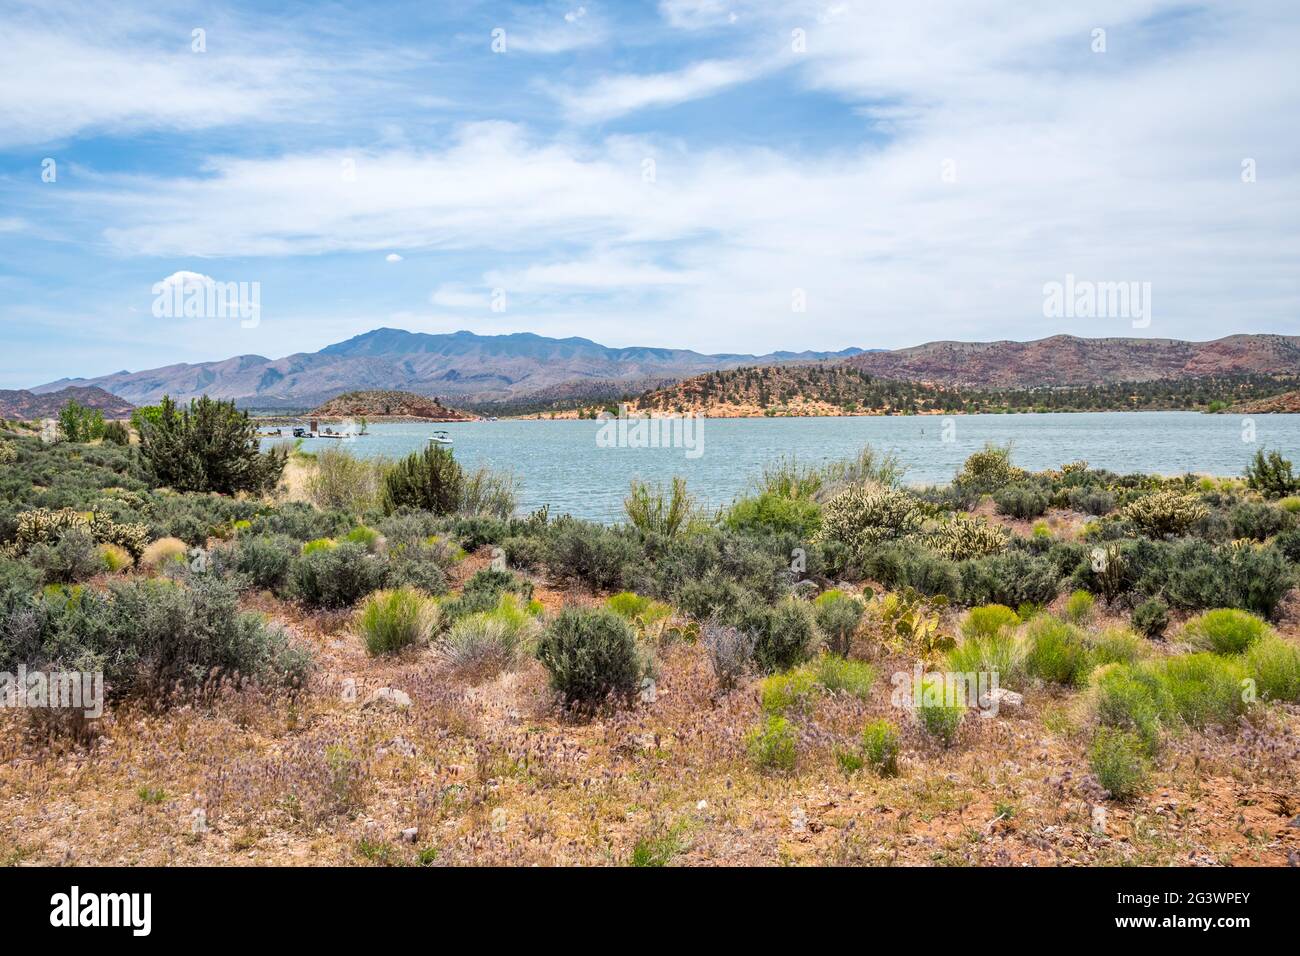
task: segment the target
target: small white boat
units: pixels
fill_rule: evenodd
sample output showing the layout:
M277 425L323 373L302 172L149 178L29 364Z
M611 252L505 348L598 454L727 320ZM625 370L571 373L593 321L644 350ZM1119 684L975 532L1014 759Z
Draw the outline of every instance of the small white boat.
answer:
M437 430L428 439L428 444L449 445L453 444L453 440L445 430Z

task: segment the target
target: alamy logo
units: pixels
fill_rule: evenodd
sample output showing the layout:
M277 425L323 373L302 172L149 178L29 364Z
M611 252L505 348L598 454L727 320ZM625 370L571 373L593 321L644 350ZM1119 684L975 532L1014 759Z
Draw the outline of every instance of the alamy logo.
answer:
M609 416L599 430L596 439L597 448L684 448L688 459L697 459L703 455L703 417L691 414L686 415L671 413L653 417L629 412L627 405L620 403L618 416Z
M28 671L25 664L20 664L17 674L0 670L0 708L49 709L81 709L86 718L100 718L103 713L103 672L38 670Z
M199 273L179 271L151 286L153 295L152 314L157 318L188 318L239 319L242 328L256 328L260 323L260 282L221 282Z
M148 936L151 931L151 893L81 893L78 886L73 885L69 893L56 893L51 898L50 926L65 928L88 927L130 927L136 937Z
M1098 282L1078 279L1072 274L1067 274L1064 282L1050 281L1043 285L1043 313L1046 318L1113 318L1130 319L1134 328L1150 327L1152 315L1151 282L1123 281Z

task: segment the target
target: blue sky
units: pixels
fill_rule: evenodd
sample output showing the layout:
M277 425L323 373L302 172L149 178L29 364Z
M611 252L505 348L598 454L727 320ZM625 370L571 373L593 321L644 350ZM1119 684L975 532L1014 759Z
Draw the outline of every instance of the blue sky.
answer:
M375 327L580 335L609 345L684 346L705 351L901 347L935 339L1037 338L1059 332L1208 339L1238 332L1300 332L1300 152L1298 148L1300 12L1291 2L1183 4L1154 0L785 3L672 0L656 3L111 4L0 2L0 334L0 388L251 353L273 357L317 348ZM1066 277L1151 283L1151 325L1136 330L1123 318L1045 319L1043 285ZM261 320L251 329L230 318L155 318L153 284L179 273L204 281L260 283Z

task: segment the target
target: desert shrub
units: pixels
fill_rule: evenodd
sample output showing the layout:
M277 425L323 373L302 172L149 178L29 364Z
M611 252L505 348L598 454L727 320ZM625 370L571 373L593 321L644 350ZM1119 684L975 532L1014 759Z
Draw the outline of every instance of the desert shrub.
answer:
M1290 562L1300 564L1300 529L1282 532L1273 542L1273 546Z
M1082 624L1087 622L1093 615L1095 600L1091 593L1083 589L1072 592L1067 600L1064 611L1066 619L1073 624Z
M140 437L139 454L156 482L179 491L216 492L231 494L241 491L260 493L274 487L284 470L288 455L279 449L261 453L255 423L232 402L214 400L205 395L180 410L167 396L162 399L156 421L145 422Z
M455 518L450 525L450 533L466 551L473 552L485 545L498 545L509 535L510 527L508 521L489 515L463 515Z
M1086 635L1076 627L1048 615L1038 615L1025 628L1026 647L1025 668L1028 675L1047 682L1070 686L1081 684L1087 675L1090 665Z
M247 578L254 588L280 591L285 587L290 571L300 547L290 538L282 535L242 535L236 547L233 562L235 571Z
M1054 563L1048 557L1031 555L1021 551L1010 551L1005 554L962 562L958 567L961 578L962 601L972 605L997 603L1017 608L1022 604L1048 604L1056 596L1061 577Z
M431 595L441 595L448 591L446 569L455 561L455 555L451 547L442 541L435 539L391 546L387 553L390 585L398 587L412 587Z
M866 762L879 776L886 777L896 776L898 772L898 757L900 750L900 740L896 729L892 723L884 719L879 719L866 725L861 736L861 749Z
M640 628L646 628L664 621L672 615L672 607L664 602L630 592L621 592L608 598L605 603L608 608Z
M1261 700L1275 700L1295 703L1300 701L1300 648L1270 633L1254 644L1246 651L1244 663L1248 674L1256 683L1256 693Z
M306 555L310 555L318 552L331 550L337 547L338 542L332 538L320 538L304 543L300 550L301 554Z
M1036 485L1022 482L1009 485L1000 489L994 493L993 498L999 513L1024 520L1036 518L1046 513L1049 502L1047 495Z
M1236 609L1217 609L1204 612L1188 621L1183 632L1185 639L1195 646L1221 654L1241 654L1269 633L1268 625L1257 616Z
M1123 628L1108 628L1099 634L1091 635L1089 639L1089 665L1094 666L1118 663L1130 664L1149 656L1150 650L1149 646L1141 636Z
M1260 448L1245 471L1247 485L1269 498L1280 498L1300 491L1300 479L1294 474L1292 463L1275 450L1267 453Z
M1171 490L1167 490L1137 498L1122 508L1119 514L1143 533L1153 538L1170 537L1184 535L1197 523L1209 515L1209 509L1194 497Z
M117 695L151 692L155 697L177 688L200 688L215 678L240 676L277 683L301 684L310 665L304 652L290 646L282 629L267 625L261 615L239 611L236 589L215 577L195 577L187 587L164 580L113 581L106 592L54 589L25 611L27 623L21 641L0 642L0 657L11 655L6 664L24 662L29 667L53 666L62 669L103 670L106 685Z
M1145 785L1147 774L1147 762L1142 743L1135 734L1126 731L1103 727L1096 731L1089 755L1091 768L1099 783L1116 800L1127 800L1141 791Z
M337 509L359 514L377 508L380 503L380 492L387 463L384 459L361 459L342 448L326 448L317 453L315 459L316 468L306 482L307 493L314 504L323 509Z
M537 617L517 596L509 592L503 592L492 610L475 613L457 620L439 641L439 656L459 671L480 675L490 675L515 666L529 653L540 626Z
M339 609L349 607L368 594L381 588L386 584L387 566L380 557L369 554L363 546L348 541L335 546L303 552L293 563L290 573L290 592L308 606L326 609Z
M448 519L426 512L411 510L400 510L378 520L375 524L376 529L382 534L390 546L421 543L445 533L449 525Z
M1008 531L978 518L962 514L953 514L927 528L924 537L925 544L938 553L954 561L958 561L1002 554L1006 551L1011 539Z
M1103 726L1137 733L1148 753L1154 753L1159 746L1162 721L1162 708L1158 696L1158 685L1150 680L1139 679L1131 667L1123 665L1099 668L1095 676L1092 699L1098 722Z
M1155 579L1163 583L1163 594L1172 606L1193 610L1221 607L1233 607L1253 612L1270 619L1276 612L1282 598L1295 582L1295 572L1277 550L1271 547L1212 548L1201 542L1187 542L1186 546L1170 550Z
M887 488L855 486L848 488L831 499L824 507L821 526L815 541L836 541L844 544L856 555L861 555L883 542L907 538L921 531L924 514L915 498L900 491Z
M1165 602L1157 598L1152 598L1138 604L1133 611L1131 620L1134 627L1148 638L1157 639L1164 633L1170 621L1169 610Z
M385 475L380 495L381 506L386 514L391 514L402 508L411 508L430 512L436 515L447 515L456 512L461 504L464 481L463 471L449 449L440 445L430 445L421 452L414 453L396 463Z
M62 533L53 544L39 543L29 550L26 557L30 564L41 572L46 583L72 583L86 580L102 569L103 563L94 539L87 529L80 527L72 527Z
M6 439L0 438L0 465L7 466L12 465L18 461L18 451L15 443Z
M1022 622L1018 614L1005 605L997 604L991 604L972 608L968 611L961 622L960 630L964 640L978 640L995 637L1014 631Z
M754 660L758 668L766 674L789 669L803 662L811 654L815 638L815 625L813 612L808 603L794 598L787 598L770 607L755 601L741 606L736 613L736 625L755 635Z
M993 492L1023 477L1023 472L1010 464L1011 446L997 446L991 443L967 458L962 469L954 479L953 484L982 493Z
M761 724L749 732L746 738L746 748L751 761L760 769L787 772L794 770L797 759L797 739L794 727L785 717L770 714L765 716Z
M966 637L946 655L946 668L950 673L973 674L997 674L1000 681L1016 682L1024 673L1026 643L1018 638L1012 629L1004 629L993 633Z
M625 620L610 610L566 607L545 627L538 645L537 656L549 673L552 687L560 694L566 706L579 710L590 710L607 701L628 701L637 693L644 668L636 643L635 632Z
M34 594L41 587L42 577L40 572L25 561L7 557L0 553L0 613L23 597Z
M427 596L412 588L375 591L364 599L356 614L355 625L362 637L369 655L391 654L411 645L426 642L435 629L437 612L436 606Z
M382 536L378 531L365 525L357 525L342 537L342 541L360 544L372 553L379 551L384 542Z
M518 505L518 480L512 473L498 471L485 467L481 467L463 477L458 508L462 514L490 517L503 522L512 517Z
M856 597L836 589L831 589L818 596L814 602L816 624L831 651L841 656L847 656L851 649L853 638L865 614L865 604Z
M445 619L450 623L468 615L490 611L498 607L502 594L513 593L526 602L532 597L533 587L531 583L508 571L489 568L478 571L466 581L459 595L452 599L444 602L442 606Z
M126 424L120 421L107 421L104 426L102 435L103 441L120 446L128 446L130 442L130 431Z
M610 590L621 589L631 582L632 575L641 558L641 554L635 543L623 534L598 524L571 520L556 523L547 543L546 567L552 575L562 580L577 582L596 590Z
M791 712L805 712L810 708L813 700L820 688L813 673L807 668L799 667L786 672L769 675L761 682L759 690L761 706L767 714L787 714Z
M1246 707L1241 681L1246 676L1243 664L1209 653L1194 653L1140 665L1139 672L1155 683L1158 689L1157 696L1162 705L1162 715L1178 719L1199 730L1208 726L1230 726Z
M955 741L967 708L966 703L961 697L960 693L954 694L954 686L939 675L928 675L921 680L920 699L916 707L916 714L923 729L946 747L951 746Z
M720 690L729 691L735 687L745 678L752 666L755 636L736 627L710 620L702 626L701 641L706 651L716 681Z
M624 511L630 524L642 535L656 535L670 539L685 531L691 522L696 506L694 501L687 491L685 479L674 476L669 487L655 486L639 480L632 480L628 496L623 500Z
M850 659L834 654L823 654L808 666L817 683L828 691L848 694L866 700L876 679L876 671L869 663Z
M1069 489L1065 497L1065 501L1069 508L1087 515L1104 516L1114 510L1116 502L1114 494L1104 488L1090 487L1075 487Z
M185 564L189 550L185 542L176 538L161 538L149 544L144 550L139 560L140 566L153 569L160 569L168 564L174 563Z
M266 535L283 535L301 542L345 533L353 522L351 515L338 511L322 511L305 502L286 502L269 511L257 515L251 519L250 533Z
M767 533L771 532L792 534L802 539L811 539L821 527L821 510L814 502L806 498L785 497L772 492L765 492L755 496L741 498L732 505L723 518L724 525L732 530L755 533Z
M130 554L122 547L108 543L104 543L97 546L97 555L103 569L111 574L117 574L129 568L133 563Z
M957 599L962 593L959 566L953 562L921 548L898 546L877 549L863 561L862 570L869 576L890 588L911 588L922 594Z
M534 570L543 565L546 555L546 544L542 539L532 536L515 535L506 538L500 543L507 561L511 567L526 570Z
M1294 523L1292 515L1279 507L1259 502L1245 502L1234 507L1229 514L1232 537L1237 538L1246 538L1258 541L1263 541L1292 527Z

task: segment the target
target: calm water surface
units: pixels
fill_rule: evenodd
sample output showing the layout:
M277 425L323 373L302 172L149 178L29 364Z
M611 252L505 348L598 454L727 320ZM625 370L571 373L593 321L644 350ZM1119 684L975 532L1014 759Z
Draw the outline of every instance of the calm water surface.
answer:
M598 448L595 438L603 423L591 421L511 421L446 424L372 424L366 435L345 443L327 439L307 439L305 452L342 444L356 455L399 457L424 447L433 430L445 429L454 440L453 450L463 465L512 469L521 480L521 510L527 512L547 502L553 514L568 513L596 520L617 520L631 478L664 481L677 474L686 477L691 492L710 507L726 504L748 487L764 467L787 453L810 465L852 456L865 444L895 453L907 469L906 480L914 484L947 482L968 455L988 442L1013 443L1013 461L1021 467L1037 471L1082 458L1094 466L1124 472L1239 474L1258 447L1277 448L1293 460L1300 455L1300 415L1256 415L1251 418L1184 412L1129 412L1057 414L881 417L770 419L712 419L701 422L703 454L690 459L683 448ZM1253 422L1256 442L1242 441L1245 421ZM945 442L945 421L951 422Z

